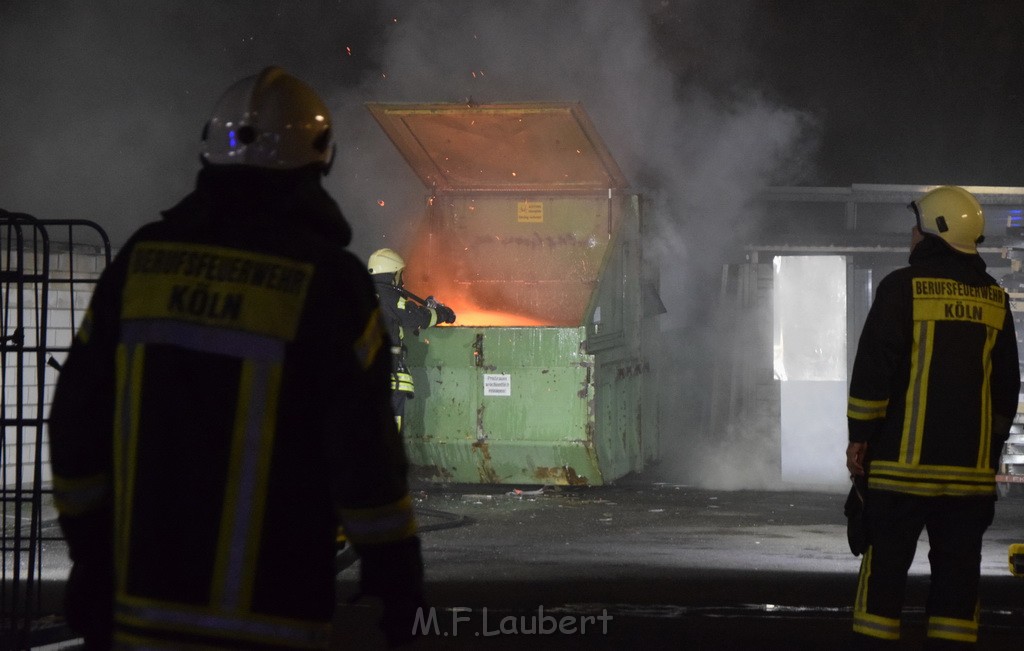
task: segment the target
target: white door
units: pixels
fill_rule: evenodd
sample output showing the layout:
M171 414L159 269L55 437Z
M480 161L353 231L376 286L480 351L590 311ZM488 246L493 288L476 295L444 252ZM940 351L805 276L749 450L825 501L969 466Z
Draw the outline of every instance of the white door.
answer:
M783 481L804 484L845 486L848 481L845 465L847 381L847 262L844 256L780 256L774 258L774 372L781 385L781 472Z

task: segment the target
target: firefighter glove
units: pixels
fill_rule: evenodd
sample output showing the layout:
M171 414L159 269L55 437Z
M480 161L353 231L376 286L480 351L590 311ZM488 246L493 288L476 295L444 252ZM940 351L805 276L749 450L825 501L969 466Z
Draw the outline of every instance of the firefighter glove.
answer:
M854 556L858 556L865 552L868 546L866 525L864 519L867 492L866 479L862 476L853 477L853 484L844 505L844 514L847 519L847 535L850 551Z
M439 304L436 309L438 323L454 323L456 319L456 314L452 309L444 305Z

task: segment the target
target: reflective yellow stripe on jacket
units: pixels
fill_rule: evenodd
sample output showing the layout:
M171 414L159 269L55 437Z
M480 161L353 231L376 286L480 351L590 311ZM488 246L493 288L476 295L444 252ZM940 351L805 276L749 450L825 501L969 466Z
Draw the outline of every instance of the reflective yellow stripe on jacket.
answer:
M117 349L117 381L115 431L116 504L118 509L116 542L119 603L145 604L145 608L122 609L121 616L136 618L136 628L144 627L146 616L165 617L166 622L191 630L192 623L236 618L240 623L255 621L250 611L258 568L286 345L296 334L313 268L310 264L218 247L166 242L147 242L137 245L131 258L122 307L121 342ZM234 411L229 460L216 548L209 551L213 559L208 605L198 610L143 601L141 597L128 597L128 560L133 544L133 503L139 498L134 487L140 450L155 433L141 431L140 418L148 346L157 344L239 359L240 371L234 393L225 395L227 408ZM372 317L355 351L366 364L377 353L383 339ZM288 619L274 625L282 631L293 625ZM241 623L234 628L248 630Z
M115 610L115 621L135 632L120 630L116 633L117 642L129 648L182 648L178 642L170 643L160 633L169 634L172 638L175 633L193 636L203 636L215 639L247 641L255 645L277 645L282 647L300 649L323 649L329 644L330 625L323 622L303 622L290 618L276 617L239 612L228 612L211 608L186 606L182 604L130 597L122 593L118 595Z
M66 478L57 476L53 476L54 504L57 510L63 515L78 516L94 511L102 505L109 496L111 487L110 476L103 474L80 478Z
M923 496L970 496L991 495L995 493L995 473L993 469L985 468L971 468L956 466L919 465L873 459L870 466L869 479L869 487Z
M847 414L848 418L859 420L869 420L884 419L886 415L889 400L866 400L857 398L850 396L848 400L848 409Z
M371 366L384 342L385 334L380 317L380 310L375 308L363 331L355 343L354 348L356 356L364 370Z
M999 287L971 287L945 279L919 278L913 284L913 340L910 359L910 374L906 392L899 452L896 460L875 460L871 462L868 483L871 488L925 496L968 496L991 495L995 493L994 472L989 466L991 447L991 390L992 352L1005 318L1004 294ZM981 350L982 371L978 431L964 433L978 438L979 445L977 457L955 466L921 464L922 449L932 441L926 441L925 422L928 409L930 372L933 361L936 330L942 322L952 321L975 323L986 328L985 342ZM870 408L881 405L870 401L855 401L851 396L848 416L865 420L874 417L885 417L885 407L881 407L881 413Z

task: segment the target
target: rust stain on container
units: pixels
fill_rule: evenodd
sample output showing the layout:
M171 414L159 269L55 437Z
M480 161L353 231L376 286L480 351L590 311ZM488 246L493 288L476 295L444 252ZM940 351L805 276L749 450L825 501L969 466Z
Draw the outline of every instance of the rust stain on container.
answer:
M410 467L410 476L416 480L425 481L435 481L440 480L446 482L452 480L453 476L450 470L444 467L436 465L425 466L423 465L415 465Z
M578 486L584 486L589 484L587 479L578 475L574 468L570 466L559 466L557 467L538 467L533 470L533 477L540 483L549 483L553 481L567 485Z
M589 483L586 477L582 477L577 474L574 468L567 466L565 468L565 474L567 485L580 486L588 485Z
M499 476L491 464L491 458L488 444L483 441L477 441L472 444L471 448L473 455L480 453L480 459L476 469L482 483L500 483Z
M489 462L491 459L489 451L489 445L485 442L479 440L471 444L472 452L475 454L479 452L482 456L483 460Z

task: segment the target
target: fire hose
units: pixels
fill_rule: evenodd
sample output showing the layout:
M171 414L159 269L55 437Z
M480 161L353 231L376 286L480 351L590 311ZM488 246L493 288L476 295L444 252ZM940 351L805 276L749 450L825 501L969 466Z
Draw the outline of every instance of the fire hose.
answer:
M422 306L439 312L446 311L450 314L450 322L454 323L455 317L455 313L445 305L437 301L433 296L429 296L425 299L414 294L403 287L394 288L404 297ZM418 336L419 332L419 328L415 328L414 334Z
M419 520L419 516L438 519L439 521L434 523L418 526L417 533L422 533L459 527L471 523L471 517L441 510L419 507L414 509ZM352 545L346 541L338 545L335 562L336 575L338 575L358 560L358 555Z
M425 307L433 309L440 305L433 296L428 296L426 300L420 297L403 287L396 287L397 291L405 297L405 298L410 299L419 304Z

